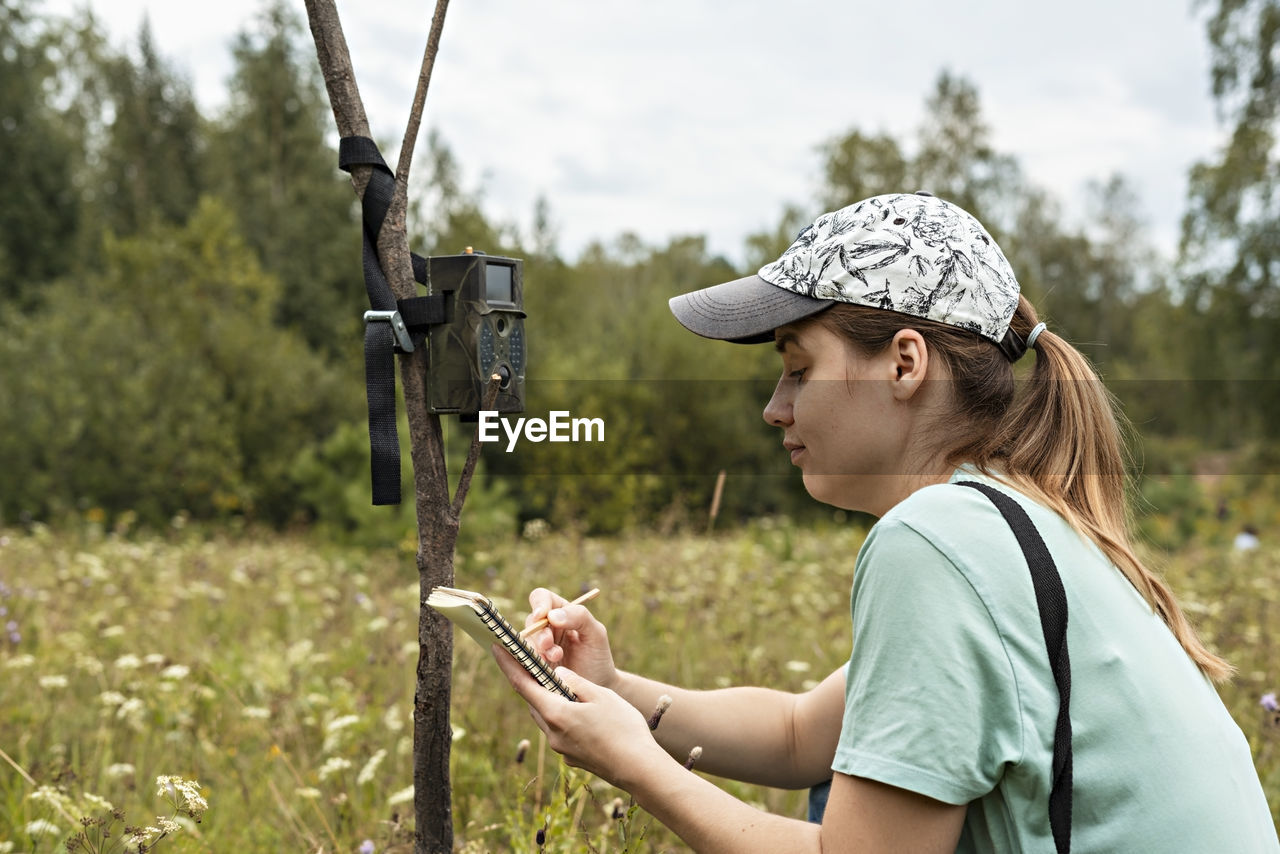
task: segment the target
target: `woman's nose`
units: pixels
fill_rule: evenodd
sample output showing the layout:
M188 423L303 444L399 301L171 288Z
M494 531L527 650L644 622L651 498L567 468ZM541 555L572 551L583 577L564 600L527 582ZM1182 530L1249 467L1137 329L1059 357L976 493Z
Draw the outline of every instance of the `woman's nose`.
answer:
M792 423L792 404L789 391L784 388L784 379L780 379L771 398L763 410L763 419L772 426L779 427L786 427Z

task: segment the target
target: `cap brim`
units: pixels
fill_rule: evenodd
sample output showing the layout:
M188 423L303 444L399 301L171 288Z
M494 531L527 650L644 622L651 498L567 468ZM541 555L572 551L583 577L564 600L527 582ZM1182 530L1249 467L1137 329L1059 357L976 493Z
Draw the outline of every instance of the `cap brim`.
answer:
M808 297L768 283L755 274L743 278L670 298L669 306L678 321L689 330L703 337L740 343L761 343L773 341L776 328L808 317L833 305L833 301Z

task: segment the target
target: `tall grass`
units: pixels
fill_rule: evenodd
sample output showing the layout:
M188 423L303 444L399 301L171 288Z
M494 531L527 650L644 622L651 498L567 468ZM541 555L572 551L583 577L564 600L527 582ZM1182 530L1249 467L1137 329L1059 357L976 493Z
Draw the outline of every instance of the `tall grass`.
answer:
M30 779L0 761L0 851L59 851L80 826L33 792L51 786L76 813L105 798L134 825L153 824L166 806L156 799L155 777L168 774L199 781L209 810L159 843L172 851L412 851L412 726L418 587L411 554L355 552L284 535L214 535L175 530L168 537L115 535L90 524L80 531L8 531L0 539L0 747ZM763 520L733 532L592 539L531 526L524 537L507 539L458 557L457 585L488 591L508 614L522 621L529 588L545 584L572 595L595 585L604 590L592 607L607 622L621 666L693 687L755 682L799 691L839 666L849 653L847 598L853 561L865 531L853 522L797 528L780 520ZM455 651L453 726L454 819L459 848L465 851L677 851L681 843L607 784L561 765L480 645L460 636ZM1222 696L1249 739L1274 813L1280 817L1280 726L1258 700L1279 687L1280 548L1235 553L1221 537L1192 537L1166 560L1167 574L1208 638L1241 672ZM724 783L734 794L773 811L802 817L805 794ZM517 762L519 742L531 744Z

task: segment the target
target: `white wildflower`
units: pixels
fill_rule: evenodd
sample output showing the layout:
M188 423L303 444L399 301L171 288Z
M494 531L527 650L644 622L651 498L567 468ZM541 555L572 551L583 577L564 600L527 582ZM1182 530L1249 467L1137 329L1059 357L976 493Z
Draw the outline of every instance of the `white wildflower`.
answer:
M380 615L371 620L366 627L366 631L370 633L376 633L384 631L389 627L390 623L389 619Z
M132 728L140 731L143 727L143 718L146 711L145 703L139 698L133 697L125 700L116 711L116 718L124 721Z
M335 774L339 773L352 767L351 761L342 757L329 757L323 764L319 770L319 779L322 781Z
M404 728L404 724L397 706L393 705L387 707L382 720L384 728L391 732L397 732Z
M127 654L115 659L114 666L120 670L126 670L137 669L142 666L142 661L138 656L131 654Z
M451 725L451 741L455 742L461 740L466 734L466 729Z
M100 635L101 638L106 639L121 637L126 634L126 629L121 625L112 625L101 630Z
M137 846L148 845L161 834L160 828L152 826L145 827L135 827L133 833L128 838L126 842L127 845Z
M133 776L136 772L135 767L129 763L115 763L108 766L105 770L106 776L113 779L118 779Z
M295 794L299 797L305 799L317 799L321 796L321 792L317 789L313 787L300 787L295 790Z
M388 806L394 806L405 803L412 802L414 798L414 787L412 784L407 787L390 795L387 801Z
M198 782L193 780L189 781L177 776L160 775L156 779L157 792L156 796L167 800L178 808L186 811L197 817L209 808L207 802L199 793L200 787Z
M30 654L21 654L8 659L5 663L5 667L9 669L21 669L31 667L35 662L34 656Z
M175 821L166 817L157 816L157 823L161 831L166 834L176 834L183 828Z
M69 812L72 805L71 800L65 793L51 786L42 785L29 795L28 800L47 803L54 809L63 812Z
M99 702L104 706L109 707L115 707L124 703L127 698L122 693L112 690L102 692L98 697Z
M100 660L91 656L81 653L77 653L75 663L77 669L94 676L101 675L104 671L104 666Z
M789 672L800 673L808 672L811 666L807 661L792 660L786 662L785 667Z
M326 736L321 750L326 753L333 752L342 741L346 730L359 723L360 719L355 715L344 715L331 721L325 726Z
M242 717L254 720L265 720L270 718L271 714L270 710L264 707L252 706L247 706L242 709Z
M66 688L69 683L66 675L56 674L39 676L38 683L42 689L51 690Z
M47 835L60 835L62 831L56 824L44 819L37 819L25 824L24 831L27 836L34 838Z
M180 664L175 664L167 667L161 671L160 676L163 679L181 680L186 679L190 672L190 667Z
M361 785L372 782L378 768L387 755L386 749L379 749L370 758L361 769L357 776L357 784Z
M157 653L152 653L146 655L142 660L144 664L154 666L162 665L166 659L164 655Z
M83 802L90 806L110 813L114 808L112 804L103 797L85 791L82 796Z

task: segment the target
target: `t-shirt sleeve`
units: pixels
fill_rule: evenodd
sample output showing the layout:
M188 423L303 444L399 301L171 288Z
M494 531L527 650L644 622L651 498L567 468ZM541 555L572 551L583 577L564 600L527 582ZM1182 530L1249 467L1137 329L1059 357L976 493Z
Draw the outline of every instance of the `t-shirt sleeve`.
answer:
M846 702L840 739L833 765L834 771L869 778L954 804L965 804L993 790L1007 764L1019 762L1024 744L1015 675L995 621L965 573L933 543L905 523L885 518L873 528L857 559L852 596L853 642L846 686Z

